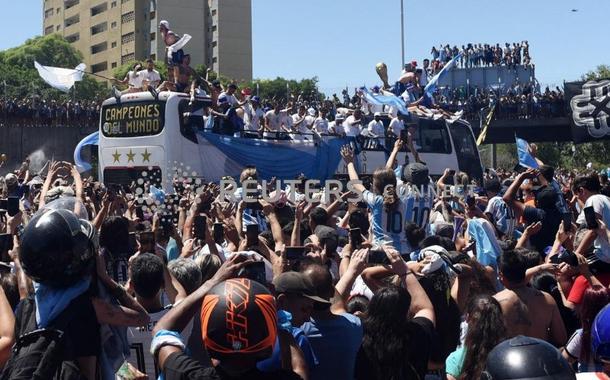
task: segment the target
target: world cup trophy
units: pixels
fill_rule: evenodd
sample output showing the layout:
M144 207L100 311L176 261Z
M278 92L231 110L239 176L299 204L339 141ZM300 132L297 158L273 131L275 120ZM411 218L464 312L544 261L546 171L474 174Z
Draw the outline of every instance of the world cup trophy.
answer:
M0 154L0 163L6 163L7 159L8 159L6 154L5 153L1 153L3 154Z
M376 71L383 83L384 87L384 89L386 89L390 88L390 86L388 82L387 65L385 63L381 62L376 65Z

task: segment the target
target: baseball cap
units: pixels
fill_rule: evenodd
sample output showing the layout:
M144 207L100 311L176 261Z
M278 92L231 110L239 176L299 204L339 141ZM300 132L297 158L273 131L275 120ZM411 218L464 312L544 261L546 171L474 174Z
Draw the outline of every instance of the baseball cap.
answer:
M165 20L161 20L159 24L160 28L162 26L168 29L169 29L169 22Z
M258 103L260 103L260 98L257 96L253 96L251 99L251 101Z
M221 84L219 80L214 80L213 82L212 80L212 85L215 87L221 87Z
M273 281L273 286L274 284L276 294L280 294L284 293L298 295L321 303L330 304L330 301L321 297L317 296L314 286L306 276L299 272L289 271L291 272L285 272L276 277Z
M315 114L316 112L314 108L309 108L307 111L310 116L315 116Z
M374 115L374 117L381 116L381 113L379 112L375 112Z
M202 338L205 346L211 358L218 358L229 357L236 354L252 356L262 359L270 356L275 345L277 333L277 314L275 300L267 288L257 282L244 278L234 278L214 286L204 298L201 309L201 324Z
M413 60L412 62L411 60L411 65L414 67L418 66L417 65L417 61Z
M219 104L223 104L228 103L228 99L227 97L223 95L218 98L218 102Z
M418 186L424 185L429 183L429 171L426 165L419 163L410 163L403 168L402 177L403 180L412 184Z
M238 86L234 83L232 83L228 85L228 88L232 88L236 89L237 87Z
M246 87L247 88L242 89L241 94L244 96L248 96L252 94L252 90L250 88Z
M344 115L343 115L339 113L337 113L335 117L335 120L345 120L345 119Z

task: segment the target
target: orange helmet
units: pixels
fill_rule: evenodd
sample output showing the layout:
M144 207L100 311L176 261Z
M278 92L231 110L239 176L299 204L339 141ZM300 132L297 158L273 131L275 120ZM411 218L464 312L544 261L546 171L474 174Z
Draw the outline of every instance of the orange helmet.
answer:
M275 300L271 294L263 285L245 278L234 278L214 286L204 298L201 311L201 326L203 342L211 357L218 358L228 355L239 354L255 355L261 358L265 358L271 355L276 340L277 330L277 318Z

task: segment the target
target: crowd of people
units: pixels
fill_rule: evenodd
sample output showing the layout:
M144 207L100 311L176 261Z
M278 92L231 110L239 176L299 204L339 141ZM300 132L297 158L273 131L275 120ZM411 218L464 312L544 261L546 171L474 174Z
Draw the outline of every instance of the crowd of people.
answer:
M503 90L487 89L482 90L477 87L469 88L460 87L455 89L441 89L436 95L435 101L443 108L451 112L464 111L463 117L468 120L479 119L481 110L489 110L490 106L495 106L494 119L528 119L551 118L566 116L566 108L563 91L557 86L553 91L547 86L542 93L534 83L521 84L517 83L513 86Z
M19 99L0 99L0 125L13 126L71 126L96 125L99 119L100 103L92 101L84 101L80 100L70 101L60 101L43 99L38 96Z
M608 173L562 170L539 162L534 145L530 150L539 168L514 171L487 169L481 182L448 167L440 178L432 180L408 132L396 141L385 167L378 168L370 179L360 180L350 145L340 150L352 185L343 193L331 186L311 187L303 174L288 182L264 182L255 167L247 166L234 182L208 183L176 173L172 188L162 193L145 173L131 184L105 184L81 176L74 164L52 161L40 172L31 172L28 161L2 178L0 204L0 366L3 378L35 378L140 379L161 376L166 379L507 379L511 378L574 379L577 372L610 372L610 197ZM403 149L411 152L416 162L397 162L396 158Z
M445 45L433 46L430 53L432 58L432 67L434 70L438 66L442 66L448 62L453 58L461 54L459 59L458 66L462 68L470 68L500 66L514 67L522 65L528 67L532 65L528 41L520 41L522 42L505 43L502 47L500 43L494 44L496 45L483 43L462 45L460 49L456 44L452 47L448 44Z

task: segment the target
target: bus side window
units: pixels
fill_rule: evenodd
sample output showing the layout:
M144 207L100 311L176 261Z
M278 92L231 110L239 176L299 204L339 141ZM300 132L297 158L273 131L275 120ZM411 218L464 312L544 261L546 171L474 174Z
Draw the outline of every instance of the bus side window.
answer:
M189 100L184 99L179 102L178 106L178 110L180 130L181 134L187 139L191 141L196 144L198 143L196 135L193 127L189 123L189 118L185 117L184 113L189 111Z

